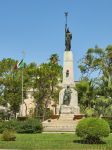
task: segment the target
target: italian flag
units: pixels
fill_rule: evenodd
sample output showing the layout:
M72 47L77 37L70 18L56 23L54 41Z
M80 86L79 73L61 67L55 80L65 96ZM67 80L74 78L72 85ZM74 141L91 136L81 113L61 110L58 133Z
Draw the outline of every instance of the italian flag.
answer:
M23 58L20 62L15 65L14 69L20 69L24 68L24 61Z

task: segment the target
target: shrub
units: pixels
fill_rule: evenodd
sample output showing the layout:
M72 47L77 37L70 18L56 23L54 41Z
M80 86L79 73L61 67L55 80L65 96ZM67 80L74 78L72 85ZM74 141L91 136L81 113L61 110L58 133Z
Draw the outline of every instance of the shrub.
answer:
M19 127L19 122L16 120L11 120L9 121L1 121L0 124L0 133L1 133L6 129L11 129L17 131Z
M36 119L29 119L25 121L21 121L19 127L17 131L19 133L38 133L42 132L42 124L40 123L41 122Z
M1 133L6 129L10 129L14 130L18 133L38 133L42 132L42 125L40 121L36 119L28 119L24 121L13 120L7 121L1 121L0 124L0 133Z
M1 140L8 141L15 141L16 138L15 133L13 130L7 129L5 130L4 130L1 138L3 139Z
M88 143L99 143L101 140L101 138L106 137L108 136L110 132L110 128L108 123L105 120L97 118L85 118L87 119L82 119L78 124L76 128L76 132L77 136L81 137L84 140Z
M109 124L110 128L110 132L112 133L112 120L108 120L106 119Z

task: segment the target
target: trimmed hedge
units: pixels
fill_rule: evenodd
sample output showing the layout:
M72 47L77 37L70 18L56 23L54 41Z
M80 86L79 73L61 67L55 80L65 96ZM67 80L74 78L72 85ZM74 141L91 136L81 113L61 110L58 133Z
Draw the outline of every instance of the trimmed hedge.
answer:
M28 119L24 121L11 120L9 121L4 121L0 122L0 133L1 133L6 129L11 129L17 132L18 133L41 133L42 131L42 125L40 121L36 119Z
M105 120L97 118L84 118L86 119L82 119L78 124L76 128L76 132L77 136L81 137L85 141L88 143L99 143L103 137L107 137L108 136L110 132L110 128L108 122L105 121Z

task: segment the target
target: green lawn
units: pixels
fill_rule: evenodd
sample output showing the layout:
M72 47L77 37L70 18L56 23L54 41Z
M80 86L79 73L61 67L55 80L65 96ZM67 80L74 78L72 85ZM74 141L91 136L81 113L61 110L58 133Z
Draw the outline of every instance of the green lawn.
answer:
M34 150L38 149L43 150L41 149L52 150L94 150L101 150L99 149L106 150L112 150L112 134L107 138L106 138L103 140L107 143L105 144L84 144L78 143L79 138L74 134L65 134L67 133L62 134L60 133L56 134L50 133L52 134L46 133L42 134L17 134L17 138L16 141L9 142L1 141L0 139L0 149L25 149L29 150L33 149Z

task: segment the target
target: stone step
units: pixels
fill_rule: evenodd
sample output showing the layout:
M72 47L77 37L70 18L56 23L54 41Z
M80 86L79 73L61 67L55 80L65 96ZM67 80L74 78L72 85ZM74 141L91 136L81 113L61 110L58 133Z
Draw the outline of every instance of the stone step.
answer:
M49 126L44 126L43 129L44 133L46 130L47 132L50 131L59 131L57 132L62 131L68 131L66 132L71 131L75 131L76 126L74 125L70 126L72 125L67 126L69 125L58 125L52 126L53 125Z
M73 120L74 114L60 114L59 119L49 119L45 121L41 124L43 124L43 131L46 132L75 132L76 126L79 120Z
M75 132L75 128L69 127L70 128L66 127L59 127L53 128L55 127L48 127L50 128L45 128L44 127L43 132Z
M55 124L53 125L60 124L65 124L70 125L75 124L79 121L70 121L72 120L68 121L64 120L65 121L62 120L58 120L60 121L55 121L47 122L43 122L43 124L47 125L46 124L52 125Z
M66 120L56 120L58 121L54 120L56 121L52 120L50 121L52 122L43 122L43 131L46 132L74 132L76 128L76 126L78 122L77 121L73 121L69 120L70 121Z

